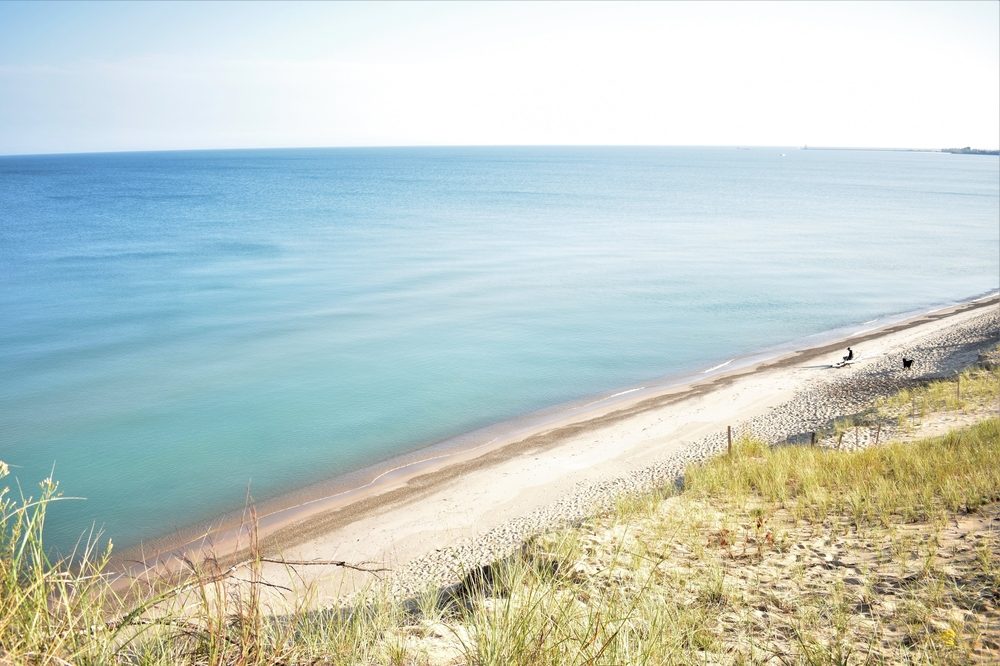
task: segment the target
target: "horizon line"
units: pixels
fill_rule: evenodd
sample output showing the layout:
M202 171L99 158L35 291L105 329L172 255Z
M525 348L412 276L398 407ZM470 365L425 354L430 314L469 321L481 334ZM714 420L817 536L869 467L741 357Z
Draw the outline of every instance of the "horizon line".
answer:
M934 148L922 147L852 146L801 145L737 144L623 144L604 143L582 144L560 143L546 144L542 143L506 144L379 144L357 145L302 145L223 147L167 148L113 150L85 150L62 152L48 152L0 153L0 158L13 157L35 157L83 155L109 155L162 153L291 150L352 150L423 148L687 148L784 149L880 151L917 152L940 152L963 149L960 147ZM988 148L971 148L975 150L993 151L998 149Z

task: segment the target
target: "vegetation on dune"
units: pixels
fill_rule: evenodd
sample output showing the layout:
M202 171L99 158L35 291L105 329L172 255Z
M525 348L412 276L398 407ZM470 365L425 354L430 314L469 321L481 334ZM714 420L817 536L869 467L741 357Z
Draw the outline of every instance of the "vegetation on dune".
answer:
M191 577L176 587L116 594L103 574L109 553L87 541L71 559L52 561L44 548L45 508L60 498L56 484L46 479L35 499L11 490L7 467L0 462L0 664L141 664L242 665L263 664L727 664L984 663L1000 654L1000 541L993 525L1000 515L1000 418L991 418L945 436L848 452L805 446L770 447L754 439L737 442L732 454L688 467L682 489L621 498L616 509L583 525L535 538L518 555L471 573L452 590L432 589L406 604L394 602L380 586L355 608L310 612L308 590L295 590L296 610L281 615L269 613L268 594L277 593L263 578L259 550L238 575L192 567ZM988 409L1000 399L996 372L964 374L961 396L952 381L915 388L878 406L887 414L921 404L924 411Z
M843 416L816 433L820 439L829 438L839 448L845 437L847 445L857 440L860 433L866 443L878 442L884 428L891 432L894 426L902 434L913 433L925 417L946 412L957 416L975 414L991 410L1000 414L1000 368L971 367L951 378L918 384L876 401L860 413Z
M895 417L904 423L915 417L921 417L929 413L948 411L973 411L989 408L1000 410L1000 368L986 369L974 367L957 374L954 380L940 380L931 382L909 389L905 389L877 403L876 408L881 414Z
M996 465L1000 435L1000 420L992 419L965 430L913 443L891 443L846 454L817 447L793 446L771 448L757 440L746 440L735 445L731 456L690 468L685 477L685 492L693 497L724 497L748 501L752 499L775 504L790 511L796 518L820 521L833 514L846 514L857 524L926 521L951 513L974 511L985 504L1000 500L1000 465Z
M684 492L665 500L623 502L617 511L583 527L534 540L520 557L497 566L492 585L483 587L470 609L459 612L457 624L472 626L477 639L461 663L503 664L664 663L954 663L986 662L1000 650L997 604L1000 600L1000 542L986 526L1000 514L1000 480L995 462L1000 454L1000 419L993 419L946 437L858 452L825 451L806 447L771 448L754 441L741 442L731 459L720 457L688 470Z

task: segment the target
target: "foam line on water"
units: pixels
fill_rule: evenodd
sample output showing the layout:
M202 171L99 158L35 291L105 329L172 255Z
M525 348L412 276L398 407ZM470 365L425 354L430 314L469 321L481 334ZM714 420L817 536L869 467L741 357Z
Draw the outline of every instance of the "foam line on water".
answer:
M583 407L588 407L611 399L617 397L638 391L645 389L647 387L644 386L630 389L613 394L592 402L583 405Z
M705 370L704 370L702 374L706 374L730 365L735 359L729 359L729 360Z

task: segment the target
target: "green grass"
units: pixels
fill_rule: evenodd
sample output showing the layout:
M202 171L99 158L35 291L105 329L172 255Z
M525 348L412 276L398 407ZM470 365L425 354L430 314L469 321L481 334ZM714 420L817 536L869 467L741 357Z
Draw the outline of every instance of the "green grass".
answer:
M89 633L91 627L104 623L102 608L111 592L101 575L110 553L110 546L102 553L96 552L92 541L83 546L78 567L71 569L65 561L52 562L44 549L44 520L48 505L60 499L56 484L47 478L40 485L38 497L22 495L14 497L10 486L0 486L0 662L9 655L19 655L24 661L45 663L51 656L62 654L73 655L88 653L98 657L106 657L105 640L94 640ZM6 465L0 462L0 485L9 472ZM111 643L117 638L115 632L107 632L106 637Z
M941 560L942 518L970 513L1000 499L1000 418L946 436L856 452L831 451L808 447L770 447L755 441L741 441L731 458L723 457L687 469L684 493L670 500L629 501L581 528L534 540L520 558L502 563L502 592L483 590L457 621L473 626L479 641L468 649L466 664L762 663L780 653L783 664L899 663L968 664L982 627L978 619L949 625L943 610L976 609L997 590L996 535L982 535L971 560L958 564ZM805 568L772 563L788 559L795 545L835 552L838 538L847 544L835 558L868 555L871 563L831 574L832 583L821 589L814 566L829 567L818 556ZM759 565L776 578L761 583L752 571ZM759 622L760 608L770 612L771 624ZM838 576L857 577L850 590ZM891 598L898 608L878 606ZM858 606L875 608L859 615Z
M994 408L1000 413L1000 369L989 370L973 367L961 372L952 379L932 381L914 388L906 389L876 403L875 412L881 416L895 417L902 421L915 417L922 417L929 413L952 411L970 411Z
M876 428L895 425L910 433L927 415L954 412L969 414L987 412L1000 413L1000 369L986 369L979 367L971 367L949 378L923 382L902 390L893 395L877 400L858 413L838 417L816 432L820 439L828 438L839 444L844 439L850 445L853 436L857 436L859 428L868 430L867 436L873 438ZM881 440L885 441L884 431Z
M845 513L858 522L888 522L896 517L906 521L929 520L949 512L972 511L986 503L1000 499L1000 469L997 443L1000 439L1000 419L990 419L967 429L913 443L893 443L848 454L817 447L791 446L772 448L759 441L744 440L734 445L732 456L716 458L704 464L691 467L685 475L685 492L694 497L754 498L779 505L801 518L820 520L830 514Z

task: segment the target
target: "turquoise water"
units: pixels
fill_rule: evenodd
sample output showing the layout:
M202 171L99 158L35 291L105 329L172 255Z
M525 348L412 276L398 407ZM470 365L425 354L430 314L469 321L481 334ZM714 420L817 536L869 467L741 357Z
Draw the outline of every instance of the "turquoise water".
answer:
M997 288L1000 269L1000 163L996 158L925 153L668 148L285 149L281 150L0 157L0 454L29 488L53 470L65 493L88 501L62 503L51 519L52 536L64 547L94 522L124 546L242 506L248 485L260 500L468 430L552 405L669 375L699 370L741 354L880 316L954 301Z

